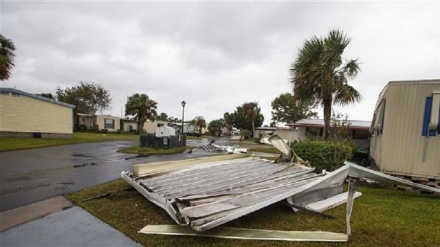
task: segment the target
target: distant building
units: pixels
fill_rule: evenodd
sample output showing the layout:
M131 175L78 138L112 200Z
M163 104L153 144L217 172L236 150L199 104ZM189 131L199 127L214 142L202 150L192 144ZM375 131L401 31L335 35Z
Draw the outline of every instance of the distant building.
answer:
M254 137L256 138L262 135L269 134L267 135L276 134L284 140L285 140L289 142L293 142L298 140L298 130L293 128L287 127L256 127L254 131Z
M371 124L371 121L347 120L347 127L350 131L352 140L356 146L361 147L370 147L370 137L369 128ZM289 127L298 129L298 140L304 140L307 138L306 133L318 137L322 137L323 135L324 123L324 119L302 119L294 123L287 124Z
M78 113L78 117L79 125L82 126L86 127L88 129L95 128L98 130L107 129L107 131L111 132L115 132L121 129L120 125L121 119L118 117L113 116L109 115L92 115L92 116L84 114Z
M440 187L440 79L435 80L411 81L393 81L388 83L379 95L375 108L373 121L371 125L371 129L372 135L370 153L376 164L381 171L395 175L407 176L416 180L420 177L425 181L429 181L435 186Z
M253 132L253 136L256 138L260 136L260 135L269 134L274 134L276 131L276 127L255 127L254 131Z
M136 132L137 130L137 121L135 120L125 119L121 119L121 130L127 132Z
M74 105L69 104L11 88L0 88L0 136L6 137L27 137L50 138L68 138L72 137L73 131L73 113Z
M157 120L153 122L149 120L148 120L144 123L143 132L146 133L151 134L155 134L157 130L157 128L164 127L171 127L175 129L176 133L176 134L181 132L182 128L182 124L177 122L172 122ZM130 132L137 131L137 120L121 119L121 129L124 131ZM184 123L184 132L185 134L190 133L194 133L197 128L198 132L198 128L193 125L189 123ZM206 128L202 128L202 133L206 133Z

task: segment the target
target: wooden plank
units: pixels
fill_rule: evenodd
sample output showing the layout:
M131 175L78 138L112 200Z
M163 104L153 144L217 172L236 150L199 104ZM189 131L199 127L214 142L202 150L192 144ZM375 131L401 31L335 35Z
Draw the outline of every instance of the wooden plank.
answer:
M187 226L167 225L148 225L139 231L139 233L148 234L175 235L209 237L220 238L235 239L258 240L294 241L321 242L344 242L348 241L348 236L342 233L338 233L321 231L285 231L273 230L251 229L237 228L219 227L203 232L198 232Z
M313 210L319 212L323 212L341 205L347 202L348 195L348 191L343 193L339 194L323 200L312 203L309 204L305 206L308 209ZM361 192L357 192L353 195L355 199L361 196L362 194Z

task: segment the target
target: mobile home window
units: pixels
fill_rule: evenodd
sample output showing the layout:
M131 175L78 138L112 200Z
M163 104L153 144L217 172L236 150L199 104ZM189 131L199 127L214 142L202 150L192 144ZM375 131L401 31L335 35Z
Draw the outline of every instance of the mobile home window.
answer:
M434 91L432 95L433 96L426 97L425 101L425 105L423 119L423 123L422 136L435 136L439 134L440 132L440 91Z
M114 129L115 121L114 119L105 119L105 129Z

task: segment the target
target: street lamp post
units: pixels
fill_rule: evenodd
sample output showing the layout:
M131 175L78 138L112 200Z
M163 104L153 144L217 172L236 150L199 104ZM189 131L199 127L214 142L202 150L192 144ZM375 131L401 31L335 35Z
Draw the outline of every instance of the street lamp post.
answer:
M182 136L184 133L184 108L186 104L186 102L184 101L182 101L181 104L183 108L182 113Z

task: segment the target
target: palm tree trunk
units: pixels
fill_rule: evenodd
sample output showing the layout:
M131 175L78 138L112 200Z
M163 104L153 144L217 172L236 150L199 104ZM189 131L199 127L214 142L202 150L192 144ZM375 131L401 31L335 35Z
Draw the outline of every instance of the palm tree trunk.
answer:
M140 121L138 121L138 133L142 133L143 129L144 123Z
M326 99L324 101L323 99L324 110L323 108L324 116L324 132L323 134L324 140L328 140L329 134L330 122L331 114L332 100Z
M255 128L254 119L252 119L252 129L253 127L252 132L252 138L255 138L254 135Z

